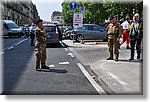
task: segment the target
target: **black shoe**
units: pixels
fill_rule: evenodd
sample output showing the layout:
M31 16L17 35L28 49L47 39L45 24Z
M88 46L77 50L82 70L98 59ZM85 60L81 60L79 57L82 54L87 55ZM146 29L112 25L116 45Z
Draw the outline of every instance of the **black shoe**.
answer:
M126 47L126 49L130 49L130 47Z
M49 67L47 66L42 66L41 69L49 69Z
M115 61L120 61L117 59L115 59Z
M112 58L107 58L107 60L115 60Z
M137 59L140 59L140 56L137 56Z
M41 71L40 67L36 67L36 71Z
M134 58L130 58L129 61L135 60L134 59Z

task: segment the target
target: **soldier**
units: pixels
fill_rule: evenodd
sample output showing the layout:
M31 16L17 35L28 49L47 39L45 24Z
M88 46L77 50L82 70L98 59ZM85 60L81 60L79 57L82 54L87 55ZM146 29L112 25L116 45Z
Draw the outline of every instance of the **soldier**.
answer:
M37 27L35 28L36 38L35 54L36 58L36 69L37 71L43 69L49 69L49 67L47 67L45 63L46 63L46 42L47 34L44 28L42 22L44 21L40 19L40 20L37 21ZM41 68L40 66L41 64Z
M136 13L133 18L133 22L132 20L131 24L129 28L130 28L130 34L129 32L130 37L130 41L131 51L131 56L129 60L134 60L134 49L136 43L137 56L138 54L137 59L140 59L140 55L141 51L140 50L140 46L143 35L143 29L142 22L139 22L139 15L140 14Z
M115 61L118 61L119 53L119 40L121 36L121 27L119 23L117 22L115 17L111 17L110 19L111 23L109 24L107 28L108 32L108 42L110 57L106 59L108 60L114 60L113 55L113 49L114 51L115 57Z

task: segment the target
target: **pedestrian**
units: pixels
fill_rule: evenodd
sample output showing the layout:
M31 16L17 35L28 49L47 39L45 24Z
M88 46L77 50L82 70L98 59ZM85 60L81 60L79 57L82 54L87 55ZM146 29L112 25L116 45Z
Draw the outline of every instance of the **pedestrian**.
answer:
M141 51L141 45L143 38L143 18L142 18L138 21L139 23L139 33L137 37L136 47L137 51L137 59L140 59Z
M35 28L36 38L35 54L36 58L35 61L36 59L36 69L37 71L43 69L49 69L48 65L47 67L46 64L46 43L47 35L46 31L43 26L43 19L42 21L41 19L37 21L37 27ZM41 64L41 68L40 66Z
M111 23L109 24L107 28L108 32L108 41L109 51L110 55L108 59L107 57L107 60L114 60L113 56L115 53L115 61L118 61L119 55L119 40L121 36L121 26L116 20L116 16L115 18L114 16L110 18ZM114 49L114 54L113 52Z
M62 33L58 25L56 23L57 33L58 31L60 41L62 42Z
M128 16L126 16L126 21L125 21L121 24L122 28L122 32L123 38L122 43L121 41L120 46L125 42L126 42L126 49L130 49L129 44L130 40L129 39L129 29L130 17Z
M129 32L130 39L131 53L129 61L130 60L134 60L134 54L135 48L134 50L135 47L135 43L136 45L137 55L137 59L141 58L140 57L140 53L141 53L140 49L141 41L141 36L144 34L141 33L142 29L142 23L139 22L139 15L137 12L133 17L133 21L131 23L130 28L129 26L130 30L130 34Z
M35 34L33 24L31 27L30 34L31 42L31 46L34 46L34 42Z

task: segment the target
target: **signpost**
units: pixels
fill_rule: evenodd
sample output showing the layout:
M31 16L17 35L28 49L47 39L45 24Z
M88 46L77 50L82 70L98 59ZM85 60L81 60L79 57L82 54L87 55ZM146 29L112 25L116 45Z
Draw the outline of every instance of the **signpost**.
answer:
M73 26L76 27L74 26L78 26L82 27L83 23L83 14L81 13L74 13L73 20Z
M77 7L77 3L74 1L72 1L72 3L71 1L69 5L70 7L73 11L73 17L74 15L74 9L78 8ZM74 34L73 36L73 45L74 43Z

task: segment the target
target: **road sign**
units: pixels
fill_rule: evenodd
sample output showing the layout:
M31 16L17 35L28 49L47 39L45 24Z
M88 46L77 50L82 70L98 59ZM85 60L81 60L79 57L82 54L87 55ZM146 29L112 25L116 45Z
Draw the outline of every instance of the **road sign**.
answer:
M82 13L84 18L85 18L85 7L84 6L80 6L79 8L79 12Z
M77 5L78 4L74 1L70 2L70 8L72 9L76 9Z
M73 24L73 26L78 26L82 27L83 25L83 14L81 13L74 13Z

